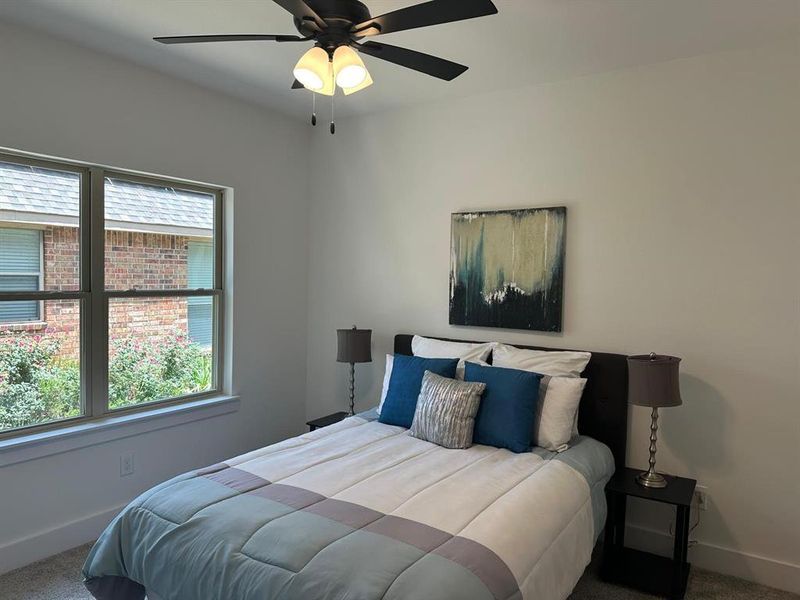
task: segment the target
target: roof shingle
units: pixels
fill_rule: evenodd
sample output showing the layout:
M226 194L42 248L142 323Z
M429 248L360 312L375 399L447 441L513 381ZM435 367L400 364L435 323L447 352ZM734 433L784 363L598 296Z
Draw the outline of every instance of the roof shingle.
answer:
M214 199L212 195L165 187L160 187L111 178L105 178L105 215L107 220L143 225L158 225L209 230L213 229ZM6 163L0 163L0 210L6 210L76 218L79 213L80 178L77 174L31 166Z

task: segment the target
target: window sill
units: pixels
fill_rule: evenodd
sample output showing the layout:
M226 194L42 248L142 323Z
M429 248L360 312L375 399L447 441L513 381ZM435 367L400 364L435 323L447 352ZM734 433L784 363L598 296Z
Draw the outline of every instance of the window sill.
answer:
M238 410L240 401L238 396L222 395L180 404L175 404L122 415L116 415L71 426L0 440L0 468L14 464L125 438L227 414Z
M45 321L28 321L30 322L0 323L0 331L5 332L13 333L36 332L45 330L49 324Z

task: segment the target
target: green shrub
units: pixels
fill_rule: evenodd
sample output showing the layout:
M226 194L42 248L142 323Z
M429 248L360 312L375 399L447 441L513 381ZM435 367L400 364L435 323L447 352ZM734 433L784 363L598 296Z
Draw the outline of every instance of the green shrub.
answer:
M112 360L109 365L109 403L111 408L118 408L202 391L211 388L211 357L180 332L174 332L168 340L160 339L155 341L124 338L112 344Z
M0 430L27 426L80 415L80 369L78 361L58 357L59 343L56 339L8 334L0 337ZM154 341L125 338L112 344L109 372L109 408L119 408L183 395L210 389L212 382L212 356L178 332Z
M3 337L0 347L0 381L13 385L28 383L35 383L41 369L45 368L52 360L59 348L58 342L52 339L46 339L39 336L14 336L10 334Z
M79 415L80 397L79 372L77 363L56 358L59 347L58 341L37 336L19 336L7 335L0 338L0 430L31 425Z
M36 384L28 383L7 384L3 382L0 386L0 429L21 427L49 420L45 404Z

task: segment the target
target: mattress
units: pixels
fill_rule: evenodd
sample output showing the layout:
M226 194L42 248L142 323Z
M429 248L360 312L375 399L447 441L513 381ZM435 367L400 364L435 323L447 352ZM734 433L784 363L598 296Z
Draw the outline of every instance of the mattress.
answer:
M518 455L503 449L477 445L465 450L446 449L409 436L406 429L385 425L362 415L170 480L139 496L114 519L91 550L83 570L87 588L99 600L140 600L146 591L159 600L295 600L394 600L414 598L433 600L562 600L568 596L590 560L592 549L606 516L602 489L614 470L610 449L589 437L578 437L569 450L558 454L539 450Z

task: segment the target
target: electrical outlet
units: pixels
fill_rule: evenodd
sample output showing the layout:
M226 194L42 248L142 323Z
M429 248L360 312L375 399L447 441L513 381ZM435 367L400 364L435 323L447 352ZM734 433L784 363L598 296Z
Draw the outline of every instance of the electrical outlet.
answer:
M134 453L128 453L120 457L120 477L123 477L131 475L134 473Z
M697 485L695 489L695 498L698 510L704 511L708 509L708 491L705 486Z

